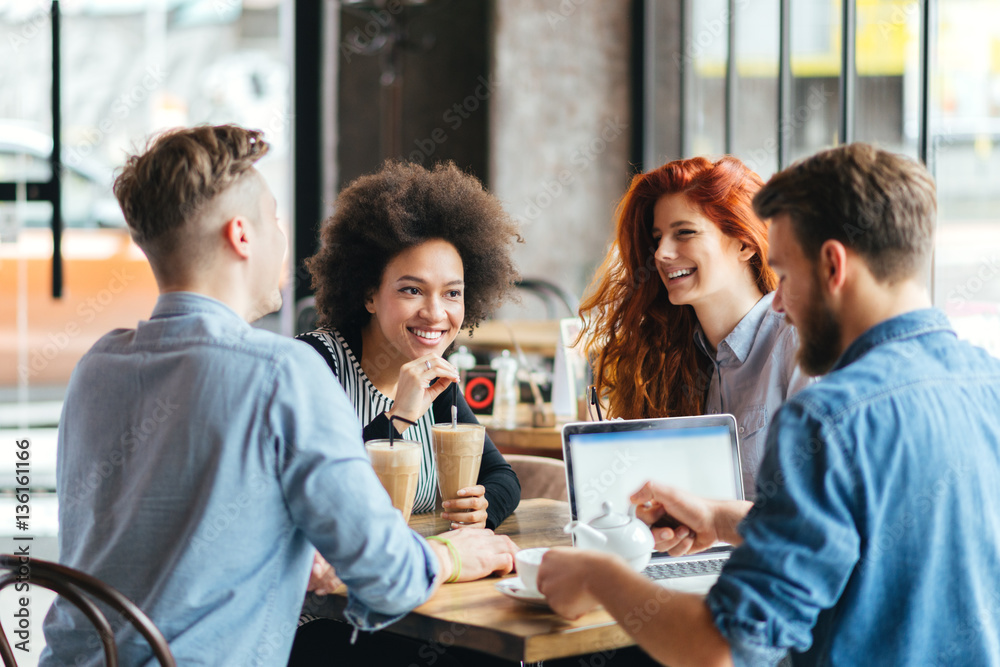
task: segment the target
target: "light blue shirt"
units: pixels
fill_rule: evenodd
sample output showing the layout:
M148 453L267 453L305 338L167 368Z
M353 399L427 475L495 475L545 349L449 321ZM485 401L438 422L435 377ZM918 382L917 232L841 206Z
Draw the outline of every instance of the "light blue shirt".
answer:
M81 359L70 380L59 429L57 469L61 562L110 583L142 608L165 635L179 664L213 666L285 665L289 656L316 546L350 588L347 618L364 629L379 628L426 600L439 564L424 540L407 528L374 474L361 441L361 428L341 387L306 344L252 328L223 303L190 292L161 295L150 320L106 335ZM41 665L103 665L103 653L88 621L61 597L45 619L46 646ZM152 653L134 630L115 625L124 666L145 664Z
M712 376L706 393L705 414L733 414L737 421L744 493L749 500L753 498L757 471L763 454L768 425L776 412L789 396L808 384L812 380L800 372L796 359L798 336L794 327L771 307L774 296L773 292L762 297L720 344L714 354L710 353L708 341L699 327L694 334L697 347L712 361Z
M932 309L910 312L874 326L852 343L827 376L790 398L774 418L759 475L756 504L739 528L745 542L735 550L707 599L715 624L730 643L735 665L772 665L790 648L795 665L959 665L971 667L1000 665L1000 452L1000 362L983 351L957 339L943 313Z

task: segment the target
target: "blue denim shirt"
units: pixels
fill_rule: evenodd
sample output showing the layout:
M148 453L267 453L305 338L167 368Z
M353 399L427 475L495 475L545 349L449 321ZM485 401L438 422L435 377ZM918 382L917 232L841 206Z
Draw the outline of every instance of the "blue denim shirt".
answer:
M795 329L782 314L775 312L771 306L774 296L773 292L762 297L720 344L714 354L710 352L708 343L700 326L695 333L696 346L712 361L713 369L706 395L705 414L733 414L737 422L744 494L747 499L753 500L756 477L765 448L767 428L778 409L789 396L808 384L812 379L803 374L797 364L798 335Z
M316 545L350 589L347 617L363 628L376 628L425 601L439 565L423 539L407 528L374 474L361 441L361 428L341 387L306 344L253 328L222 303L190 292L161 295L150 320L106 335L82 358L69 383L59 430L57 468L61 562L112 584L144 610L165 635L179 664L213 666L284 665L288 659ZM41 665L103 665L103 655L89 623L61 597L48 614L44 627L47 643ZM123 665L144 665L152 654L133 630L116 626Z
M796 665L1000 665L1000 461L1000 361L957 339L940 310L919 310L895 317L868 330L848 347L829 375L790 398L772 423L758 481L757 502L739 528L745 542L736 550L706 600L717 626L730 643L736 665L773 665L788 648Z

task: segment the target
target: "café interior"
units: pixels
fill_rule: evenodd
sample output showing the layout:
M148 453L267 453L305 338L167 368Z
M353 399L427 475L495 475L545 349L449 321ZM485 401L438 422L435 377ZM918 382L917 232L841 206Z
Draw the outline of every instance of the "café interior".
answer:
M615 207L634 175L680 157L736 155L765 180L818 149L865 141L924 162L936 179L938 216L929 292L961 337L1000 357L1000 7L991 0L369 0L0 0L0 206L0 441L30 440L32 557L57 561L56 441L63 396L74 365L102 334L148 317L158 293L144 254L132 243L110 185L126 154L160 131L177 126L232 123L263 130L271 150L257 166L273 191L288 244L280 310L254 323L285 337L309 331L317 322L313 289L302 261L318 251L318 229L343 187L393 158L429 166L448 160L481 181L521 226L513 257L521 276L515 294L473 333L461 332L455 344L465 398L521 478L522 495L513 530L523 530L527 547L570 543L561 530L568 509L561 425L596 418L589 398L590 370L576 342L578 307L611 241ZM536 663L629 646L630 636L600 610L571 623L539 612L526 613L486 583L460 593L479 617L455 614L455 598L439 598L393 627L403 634L482 650L511 664ZM0 552L13 552L18 491L12 454L0 459ZM40 623L55 594L39 589L30 602L36 631L22 665L35 665L44 642ZM7 630L16 604L12 590L0 593L0 621ZM440 529L430 514L410 526L427 534Z

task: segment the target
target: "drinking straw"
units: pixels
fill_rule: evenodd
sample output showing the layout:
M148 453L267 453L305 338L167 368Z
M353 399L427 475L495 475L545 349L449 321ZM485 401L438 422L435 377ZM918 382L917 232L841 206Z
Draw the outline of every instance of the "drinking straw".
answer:
M602 421L603 419L600 406L600 403L596 386L591 384L590 389L590 400L591 404L595 407L597 415L597 421Z
M394 445L394 437L396 430L393 420L398 420L406 423L410 425L416 425L416 422L407 419L396 415L394 415L389 417L390 426L389 437L389 445L391 449Z
M457 407L458 391L458 387L457 383L453 382L452 385L452 404L451 408L452 428L457 430Z

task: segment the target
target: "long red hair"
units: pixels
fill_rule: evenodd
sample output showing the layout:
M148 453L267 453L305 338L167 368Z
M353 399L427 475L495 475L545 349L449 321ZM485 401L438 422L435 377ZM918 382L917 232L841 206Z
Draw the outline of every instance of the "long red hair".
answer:
M758 289L765 294L774 290L778 281L766 261L768 244L765 224L754 214L751 201L764 182L736 157L726 156L715 162L699 157L674 161L646 173L636 175L616 210L616 233L614 242L592 281L579 312L585 323L583 334L588 357L593 360L595 383L601 396L608 399L611 415L627 419L703 414L705 393L710 379L710 361L696 349L694 337L697 318L691 305L673 306L657 272L653 256L657 246L651 235L654 205L663 195L682 194L724 233L756 251L749 263Z

